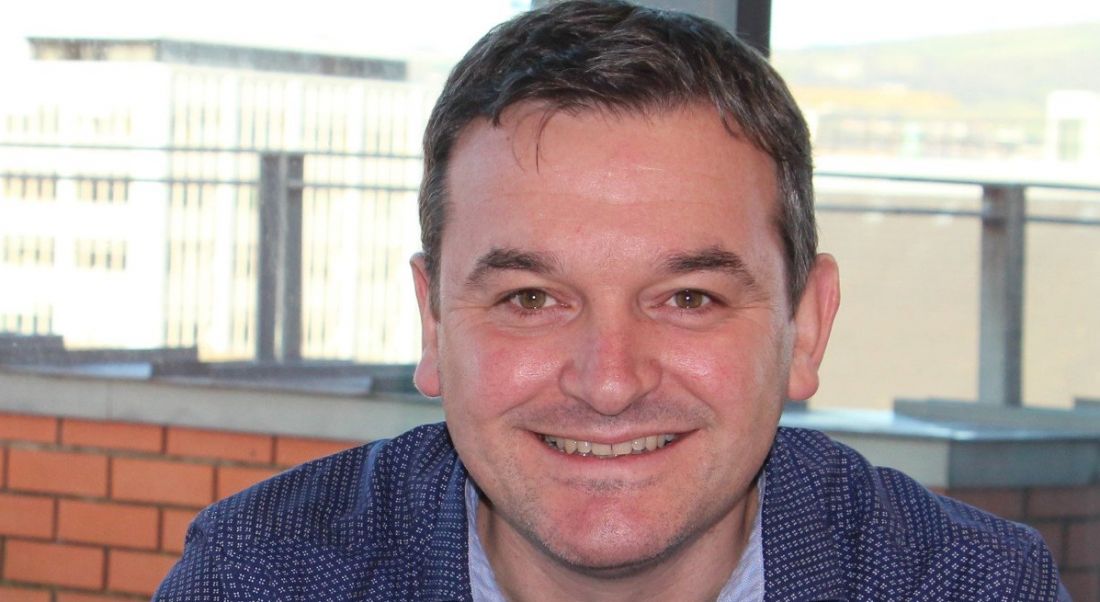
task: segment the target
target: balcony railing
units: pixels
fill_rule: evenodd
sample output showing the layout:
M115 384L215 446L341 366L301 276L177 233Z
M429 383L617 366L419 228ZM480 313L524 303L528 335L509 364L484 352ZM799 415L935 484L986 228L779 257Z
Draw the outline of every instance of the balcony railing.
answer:
M408 364L419 352L418 323L408 276L407 258L418 249L415 199L420 170L419 157L383 153L269 152L264 149L25 144L0 144L0 153L29 160L6 161L0 200L0 281L8 292L0 302L0 330L37 334L60 334L77 347L197 347L203 359L293 362L303 358ZM1027 225L1032 224L1091 229L1100 226L1100 185L832 172L818 172L818 180L849 185L941 187L957 197L959 186L977 197L947 204L859 202L860 195L819 192L818 213L974 219L980 226L978 353L977 400L990 405L1023 406L1023 347ZM1081 196L1085 210L1074 214L1034 211L1028 197L1063 193ZM1097 391L1087 390L1076 395L1095 398Z

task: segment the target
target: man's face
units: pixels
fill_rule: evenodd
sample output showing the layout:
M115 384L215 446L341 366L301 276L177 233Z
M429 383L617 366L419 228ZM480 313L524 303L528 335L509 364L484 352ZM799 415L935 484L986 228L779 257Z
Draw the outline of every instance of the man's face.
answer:
M449 213L441 250L438 318L428 308L428 278L419 259L413 262L424 328L424 354L415 380L427 395L442 395L448 428L461 458L488 501L483 508L489 547L504 540L581 569L626 568L665 558L706 534L743 520L758 473L770 448L785 395L797 397L816 386L816 358L801 359L798 326L786 298L783 254L776 227L777 191L774 161L742 139L728 134L715 111L698 106L649 116L613 116L597 111L546 116L536 106L520 105L509 110L499 128L479 120L466 128L454 149L448 173Z

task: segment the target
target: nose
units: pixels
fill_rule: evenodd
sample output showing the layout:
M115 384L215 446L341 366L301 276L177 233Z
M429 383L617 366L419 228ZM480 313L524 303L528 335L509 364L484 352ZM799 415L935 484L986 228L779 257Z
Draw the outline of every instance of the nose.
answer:
M605 416L618 415L656 388L661 377L655 341L643 319L622 316L612 317L590 315L574 335L570 360L561 374L561 387L564 394L584 403Z

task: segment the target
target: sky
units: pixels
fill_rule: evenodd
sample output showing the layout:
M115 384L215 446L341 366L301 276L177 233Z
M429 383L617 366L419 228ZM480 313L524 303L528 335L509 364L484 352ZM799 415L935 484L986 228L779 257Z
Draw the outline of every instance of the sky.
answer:
M413 55L435 57L458 56L491 26L530 4L527 0L247 0L39 0L8 5L0 22L0 58L26 57L26 35L109 37L170 37L362 55L398 57ZM1100 2L1092 0L980 0L773 0L773 47L783 49L899 39L973 31L1100 20Z
M1100 22L1100 0L941 0L900 1L896 0L772 0L772 46L778 49L787 49L909 39L919 37L1088 22Z
M24 38L28 35L100 37L169 37L375 56L404 56L415 53L432 56L459 55L492 26L530 5L528 0L294 0L37 0L8 6L0 23L0 55L26 54Z

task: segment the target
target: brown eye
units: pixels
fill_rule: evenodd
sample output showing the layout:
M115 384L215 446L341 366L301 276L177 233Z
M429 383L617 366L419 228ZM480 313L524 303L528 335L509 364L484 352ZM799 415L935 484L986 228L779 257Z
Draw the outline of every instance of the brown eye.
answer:
M698 290L687 289L676 292L672 298L676 306L681 309L696 309L702 306L706 299L706 295Z
M521 307L526 310L536 310L544 308L547 303L547 294L543 291L535 289L527 289L515 293L514 298L515 302Z

